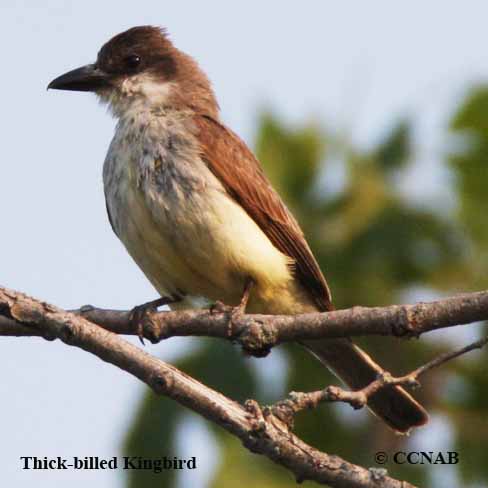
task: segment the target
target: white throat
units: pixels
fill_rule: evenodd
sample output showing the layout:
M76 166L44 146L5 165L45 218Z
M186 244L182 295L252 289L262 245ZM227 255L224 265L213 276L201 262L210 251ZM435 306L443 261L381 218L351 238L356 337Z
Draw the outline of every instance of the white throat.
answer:
M135 75L125 79L114 88L106 92L101 92L98 94L101 102L107 104L109 109L116 118L122 119L131 117L142 112L150 111L164 106L167 102L174 87L174 83L157 80L151 75L143 73L139 75Z

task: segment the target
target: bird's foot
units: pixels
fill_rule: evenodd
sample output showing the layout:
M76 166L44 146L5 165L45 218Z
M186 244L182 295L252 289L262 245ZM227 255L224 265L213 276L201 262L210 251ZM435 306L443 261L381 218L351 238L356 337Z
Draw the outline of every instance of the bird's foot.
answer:
M144 340L144 324L145 320L158 310L158 307L180 301L180 297L171 296L163 297L136 306L130 311L129 320L132 327L136 332L142 344L145 345Z
M227 313L231 311L234 307L229 306L224 304L222 301L218 300L211 304L209 310L211 314Z
M211 305L210 310L210 314L219 313L227 313L229 316L228 328L227 333L228 337L232 337L233 333L233 324L245 313L246 309L249 299L250 293L254 283L250 278L246 283L242 297L240 303L236 306L229 306L220 301L216 301L215 303Z

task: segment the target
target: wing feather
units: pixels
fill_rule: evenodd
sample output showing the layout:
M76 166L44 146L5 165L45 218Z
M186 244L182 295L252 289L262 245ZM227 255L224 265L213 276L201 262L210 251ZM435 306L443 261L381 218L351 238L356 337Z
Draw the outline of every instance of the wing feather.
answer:
M298 224L266 177L260 164L242 140L230 130L213 118L205 115L196 115L194 119L203 159L214 174L223 184L227 192L241 205L267 236L276 248L294 260L294 272L304 288L310 293L320 310L332 310L331 295L325 279L310 249Z

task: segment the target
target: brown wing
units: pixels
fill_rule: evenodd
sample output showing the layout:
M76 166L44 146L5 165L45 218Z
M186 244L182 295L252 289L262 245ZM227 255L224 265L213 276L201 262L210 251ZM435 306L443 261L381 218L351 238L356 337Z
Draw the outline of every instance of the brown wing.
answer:
M227 128L211 117L203 115L196 115L194 120L197 128L197 136L201 145L202 157L210 169L223 184L229 194L240 204L280 251L293 259L296 276L321 310L332 310L330 291L327 284L298 224L267 179L258 161L240 138Z

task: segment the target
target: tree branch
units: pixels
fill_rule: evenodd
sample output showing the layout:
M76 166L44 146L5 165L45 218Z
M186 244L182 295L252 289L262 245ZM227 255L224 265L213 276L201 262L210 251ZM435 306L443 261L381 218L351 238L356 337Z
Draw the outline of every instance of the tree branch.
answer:
M17 291L0 288L0 317L4 317L1 327L3 331L14 323L18 335L27 335L27 331L51 340L58 338L67 344L83 349L139 378L158 394L165 395L217 424L240 439L250 451L264 455L289 469L300 482L307 479L339 488L416 488L409 484L388 477L383 470L373 469L368 470L335 456L320 452L296 437L280 419L269 409L262 410L256 402L251 400L243 406L229 399L220 393L205 386L176 368L154 357L115 334L99 327L83 317L29 297ZM115 320L110 325L122 327L116 332L122 332L123 325Z
M340 337L374 335L387 335L406 338L417 337L424 333L442 328L488 319L488 291L484 291L451 297L433 302L370 308L358 307L330 312L295 315L265 315L251 314L232 316L231 312L212 312L207 310L164 311L146 315L142 325L143 336L153 343L175 336L205 336L222 338L239 343L248 354L256 356L263 356L269 353L270 349L280 343L314 339ZM73 312L117 334L137 334L130 320L130 312L103 309L86 306ZM0 335L15 336L41 335L40 331L16 323L0 316Z
M310 392L291 392L288 398L284 399L269 407L272 412L291 427L293 426L293 418L299 412L306 409L312 409L324 402L342 402L347 403L355 409L360 409L367 405L368 400L381 389L390 386L397 385L415 388L420 386L419 378L427 372L473 350L483 348L488 342L488 336L456 350L444 353L425 364L405 375L397 377L392 376L390 372L384 370L378 378L360 390L350 391L334 385L321 390Z

